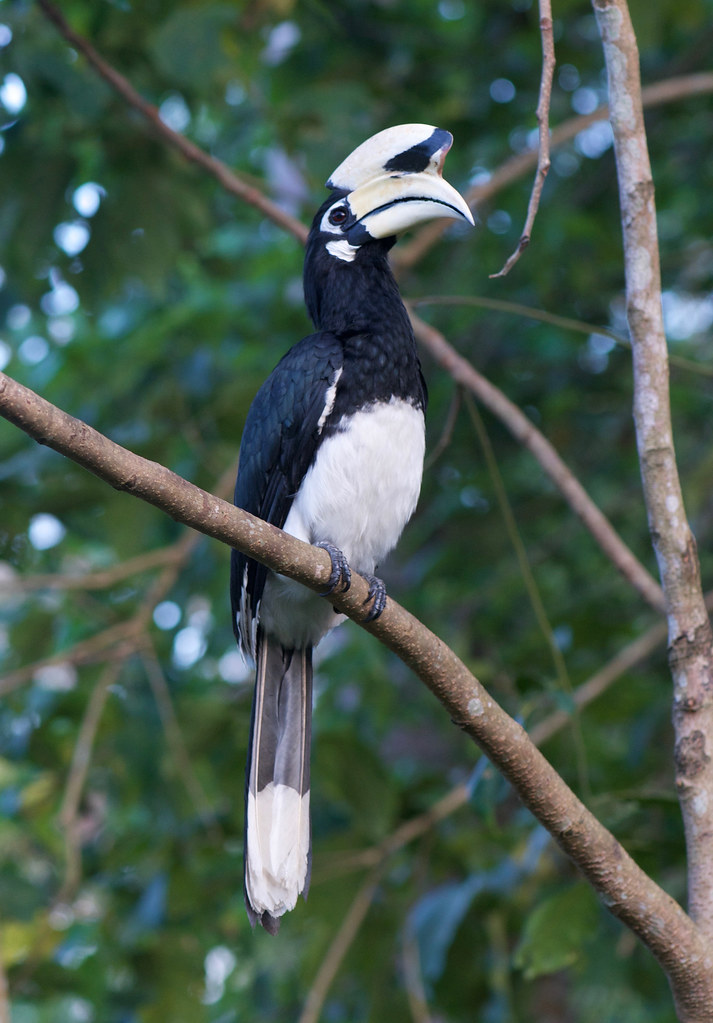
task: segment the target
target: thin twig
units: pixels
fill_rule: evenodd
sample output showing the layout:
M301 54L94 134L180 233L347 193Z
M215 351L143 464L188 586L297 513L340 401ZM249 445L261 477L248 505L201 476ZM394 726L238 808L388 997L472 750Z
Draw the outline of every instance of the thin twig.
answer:
M469 306L513 315L549 324L565 330L572 331L590 336L594 334L609 338L621 347L631 350L631 343L630 339L606 327L570 317L561 316L545 310L506 300L495 299L482 296L434 295L408 299L410 307L415 309L424 306L436 305L451 306ZM704 376L713 376L713 366L669 353L669 362L672 366ZM708 336L704 336L702 343L708 341Z
M551 0L539 0L539 20L543 58L539 96L536 114L538 125L538 152L536 173L529 201L525 224L516 249L507 260L501 270L488 276L498 278L507 275L529 244L546 177L550 168L550 145L549 112L555 61Z
M549 649L555 674L561 689L571 696L572 688L569 674L563 654L555 639L527 554L497 463L497 459L477 406L469 394L466 405L483 453L503 523L516 557L521 575L538 625Z
M2 954L0 954L0 1023L11 1023L11 1013L9 991L6 972ZM2 933L0 924L0 934Z
M298 1023L318 1023L326 996L337 972L356 936L365 918L378 887L385 865L382 863L369 873L353 900L323 960L308 994Z
M165 547L145 552L109 568L77 575L61 574L40 574L13 578L11 587L27 591L43 589L78 590L95 590L108 588L129 577L169 563L177 556L175 543Z
M118 659L107 664L93 690L84 714L75 746L58 819L64 837L65 857L65 871L63 883L57 896L57 902L65 902L71 899L75 893L81 877L81 851L82 839L79 809L99 725L111 688L116 682L122 667L122 661Z
M419 944L416 937L407 924L403 936L402 959L404 982L409 1007L414 1023L433 1023L433 1018L430 1012L426 995L421 968Z
M211 156L162 121L158 109L143 98L125 77L104 60L86 39L72 29L59 9L49 0L38 0L40 8L71 46L83 55L101 77L135 110L144 118L154 132L175 149L187 160L198 165L216 179L226 191L257 209L272 221L304 244L307 236L307 228L299 221L266 197L260 190L246 183L219 160Z
M424 463L424 472L429 470L450 445L463 398L463 388L457 383L454 388L445 421L439 439L430 452Z
M547 614L507 492L487 430L472 396L467 395L467 407L482 449L504 526L517 560L520 572L537 624L550 652L555 673L561 691L572 697L573 693L571 681L564 656L557 642ZM580 788L587 799L591 795L584 742L579 714L575 704L571 721Z
M179 776L193 804L205 827L218 839L221 835L215 817L215 812L194 769L173 704L166 680L153 644L147 639L141 651L141 655L147 677L154 696L169 747Z

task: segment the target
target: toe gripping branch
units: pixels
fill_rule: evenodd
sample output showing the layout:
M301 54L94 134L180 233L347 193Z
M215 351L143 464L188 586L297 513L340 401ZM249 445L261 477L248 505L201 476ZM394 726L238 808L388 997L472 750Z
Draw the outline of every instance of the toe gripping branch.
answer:
M328 596L336 591L345 592L351 587L351 571L347 559L341 550L329 542L323 541L315 544L315 546L324 550L330 555L332 569L326 590L322 592L319 596Z
M320 596L327 596L337 591L346 592L351 586L351 572L347 559L341 550L329 542L323 541L314 545L324 550L329 554L332 565L332 569L326 590L322 592ZM372 575L363 575L370 586L364 604L372 603L372 605L364 621L370 622L378 618L382 613L385 607L387 597L385 583L379 578Z
M370 622L378 618L382 613L386 605L387 594L386 593L386 587L382 579L372 575L365 575L364 578L369 582L369 590L364 603L372 602L372 606L367 615L365 621Z

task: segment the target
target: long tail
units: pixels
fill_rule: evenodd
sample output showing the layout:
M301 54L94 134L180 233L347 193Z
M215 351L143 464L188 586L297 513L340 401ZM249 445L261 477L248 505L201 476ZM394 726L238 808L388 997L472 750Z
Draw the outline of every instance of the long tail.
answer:
M245 853L245 901L251 924L258 922L270 933L278 932L281 914L294 908L299 894L307 895L311 865L311 841L309 811L309 772L312 704L312 648L287 651L259 630L257 636L256 679L246 780Z

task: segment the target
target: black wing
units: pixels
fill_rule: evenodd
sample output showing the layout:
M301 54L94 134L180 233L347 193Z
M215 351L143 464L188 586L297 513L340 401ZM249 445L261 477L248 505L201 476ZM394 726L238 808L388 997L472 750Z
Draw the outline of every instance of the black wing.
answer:
M320 421L330 396L329 392L343 363L343 347L332 333L324 332L308 336L288 351L259 390L249 410L242 438L234 501L236 505L279 527L283 527L295 495L322 439ZM231 600L234 630L243 649L252 654L251 627L264 587L268 569L233 549L231 561ZM238 625L238 611L242 615L240 629Z

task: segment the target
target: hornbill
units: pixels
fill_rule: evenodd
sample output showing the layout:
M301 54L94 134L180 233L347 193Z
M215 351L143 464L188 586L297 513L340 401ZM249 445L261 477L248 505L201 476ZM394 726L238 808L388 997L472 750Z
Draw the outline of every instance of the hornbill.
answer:
M316 331L291 348L259 390L248 413L241 444L234 503L304 541L326 548L333 563L327 594L349 586L350 566L369 581L369 618L377 618L387 600L383 582L371 573L395 545L417 502L422 478L427 394L410 322L388 263L388 253L399 233L424 220L441 217L474 222L465 200L441 176L444 159L453 141L449 132L428 125L409 124L388 128L364 142L340 165L327 182L330 194L317 213L308 236L304 266L304 296ZM241 650L257 664L246 780L245 841L245 899L249 920L276 934L282 914L294 907L299 894L307 892L310 877L309 764L312 702L312 649L343 617L318 595L233 550L231 565L231 597L234 627Z

